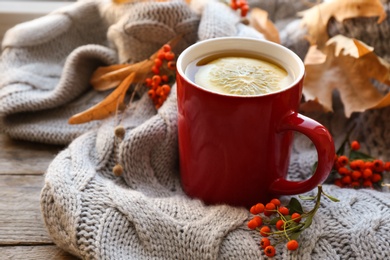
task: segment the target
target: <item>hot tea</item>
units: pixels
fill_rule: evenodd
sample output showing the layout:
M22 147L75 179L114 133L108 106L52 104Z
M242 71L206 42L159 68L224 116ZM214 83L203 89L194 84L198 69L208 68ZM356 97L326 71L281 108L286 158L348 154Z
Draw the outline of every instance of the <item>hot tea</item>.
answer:
M239 95L243 96L254 95L262 95L279 91L289 86L292 82L292 78L284 68L262 57L256 57L250 54L241 53L227 54L212 55L205 58L199 59L189 64L186 70L186 75L195 83L201 87L214 92L231 95Z

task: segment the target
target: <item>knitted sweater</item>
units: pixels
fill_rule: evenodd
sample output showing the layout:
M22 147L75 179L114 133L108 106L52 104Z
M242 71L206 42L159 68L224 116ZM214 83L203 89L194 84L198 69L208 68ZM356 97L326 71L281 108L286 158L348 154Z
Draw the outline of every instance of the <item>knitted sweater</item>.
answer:
M183 1L149 2L115 5L109 1L83 0L39 19L19 25L8 31L4 38L0 60L0 130L14 138L49 143L68 145L51 163L45 176L45 183L41 195L41 209L49 234L58 246L83 259L261 259L265 256L259 246L260 234L248 229L246 223L250 215L247 209L223 205L205 206L202 201L187 197L181 188L178 168L176 91L174 85L168 99L160 109L156 110L147 95L143 95L131 105L121 118L121 124L127 129L124 139L116 144L113 130L118 122L117 117L76 126L67 124L68 117L99 102L108 93L98 93L90 89L88 82L92 72L99 66L128 61L135 62L146 58L175 35L182 34L184 39L178 47L177 53L196 41L221 36L241 36L264 38L260 33L241 23L237 14L218 1L207 1L202 5L189 7ZM305 230L299 238L300 248L290 253L283 244L276 245L276 259L390 259L390 194L386 191L342 189L330 184L324 184L324 191L340 199L338 203L323 200L310 228ZM390 124L388 108L356 114L346 119L336 95L334 113L322 114L308 114L328 127L338 145L345 136L345 129L356 125L350 137L362 140L363 149L380 158L390 160L388 131ZM250 1L250 5L266 9L279 27L282 43L303 57L308 46L294 13L305 8L301 1L286 0L280 1ZM387 59L390 54L387 44L389 19L383 24L365 30L371 19L355 19L341 24L332 21L329 31L363 38ZM312 143L304 136L296 135L288 176L294 180L304 179L311 175L312 166L316 159L316 153ZM119 161L124 167L123 175L115 178L111 169ZM313 206L311 202L302 202L306 210ZM290 198L285 196L280 199L284 202Z

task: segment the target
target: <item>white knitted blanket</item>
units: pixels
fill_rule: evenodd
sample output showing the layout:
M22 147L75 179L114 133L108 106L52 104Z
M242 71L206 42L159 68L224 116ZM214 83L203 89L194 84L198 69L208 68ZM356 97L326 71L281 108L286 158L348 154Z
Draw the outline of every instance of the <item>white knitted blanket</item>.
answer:
M49 234L58 246L83 259L261 259L265 256L259 246L260 234L247 228L249 213L246 209L224 205L206 206L199 200L188 198L182 191L178 169L176 101L175 86L165 104L157 111L146 94L134 102L123 118L122 123L126 129L124 140L118 145L114 145L114 129L117 123L116 118L79 125L67 125L68 117L95 104L105 96L92 90L88 82L92 72L99 66L128 61L135 62L146 58L174 36L180 34L184 35L179 51L199 40L234 35L263 38L261 34L240 22L239 17L225 5L217 1L202 1L202 5L189 7L182 1L113 5L111 1L83 0L36 20L19 25L8 31L4 38L0 60L0 130L13 138L55 144L70 144L53 161L47 171L41 197L41 209ZM390 193L386 191L343 189L327 183L324 191L340 199L339 203L323 200L310 228L305 230L299 238L300 248L292 253L282 244L276 246L277 254L274 259L390 259ZM363 150L385 160L390 160L390 112L388 108L355 114L349 120L343 116L342 107L335 96L336 108L334 114L309 114L329 128L338 145L350 126L356 124L350 138L361 140ZM303 31L295 14L304 8L303 1L286 0L272 1L249 1L252 7L256 6L267 10L280 29L282 43L303 57L308 47ZM340 33L362 39L376 50L382 57L389 58L390 18L381 25L366 27L374 21L367 18L350 20L343 23L332 22L329 29L332 34ZM289 173L290 178L296 180L308 178L316 158L315 149L305 136L296 135ZM115 178L111 170L118 158L124 168L124 175ZM312 208L312 203L303 202L304 208Z

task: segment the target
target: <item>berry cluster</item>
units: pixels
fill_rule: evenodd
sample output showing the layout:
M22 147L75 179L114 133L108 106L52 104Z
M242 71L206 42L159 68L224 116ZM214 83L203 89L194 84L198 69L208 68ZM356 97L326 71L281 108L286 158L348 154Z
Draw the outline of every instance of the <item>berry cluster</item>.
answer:
M242 17L245 17L247 14L249 10L249 6L246 0L231 0L230 3L231 8L234 10L239 10L240 8L240 13Z
M175 54L171 51L171 47L169 44L165 44L157 53L157 56L154 60L154 64L151 69L153 75L145 79L145 85L149 88L148 95L153 102L156 108L160 108L167 98L170 92L171 88L169 83L172 78L173 72L175 70L176 66L174 59L175 59Z
M376 185L380 185L383 178L383 173L386 171L390 171L390 162L383 162L382 160L373 158L370 156L359 151L360 147L360 143L355 140L350 145L350 152L349 157L343 154L338 152L335 158L333 169L335 179L333 180L334 184L340 187L361 188L372 188Z
M323 192L321 184L315 197L305 197L301 196L301 199L308 200L315 200L316 202L314 208L308 212L304 212L300 203L297 199L291 198L287 206L283 206L279 199L274 198L268 204L258 203L250 208L250 213L254 216L248 221L247 225L249 229L258 231L262 237L260 241L260 247L264 250L264 254L269 257L273 257L276 252L275 245L282 242L283 240L287 240L286 246L288 250L293 251L298 249L299 245L297 239L302 231L310 226L312 222L312 219L319 207L321 195L325 196L333 201L338 202L337 199ZM270 238L274 238L272 245Z

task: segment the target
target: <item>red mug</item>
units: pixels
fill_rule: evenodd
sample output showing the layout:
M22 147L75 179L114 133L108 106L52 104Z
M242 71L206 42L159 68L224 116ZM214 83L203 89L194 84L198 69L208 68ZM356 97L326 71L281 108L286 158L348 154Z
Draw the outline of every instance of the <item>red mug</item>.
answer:
M249 207L259 202L266 203L272 198L282 195L291 195L303 193L312 190L326 179L332 169L335 152L333 139L327 129L318 122L298 113L305 70L303 62L295 53L281 45L258 39L235 37L222 37L195 43L182 52L177 61L178 140L181 183L185 193L191 197L201 199L207 204L224 204ZM286 88L269 94L246 96L223 94L208 90L194 83L186 73L187 66L196 60L217 54L234 53L238 51L256 54L282 66L292 77L292 83ZM307 136L315 145L319 157L315 173L307 180L299 181L286 180L294 130Z

